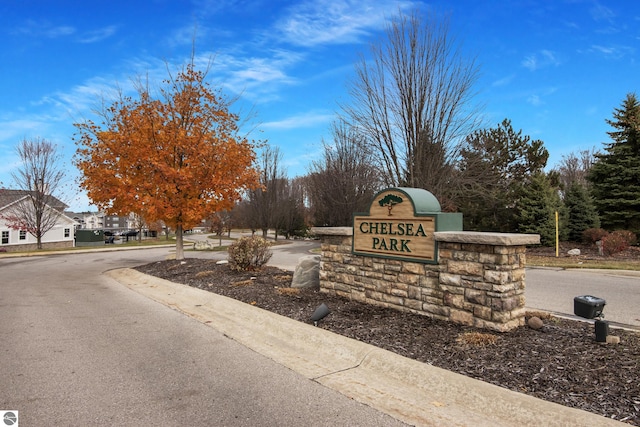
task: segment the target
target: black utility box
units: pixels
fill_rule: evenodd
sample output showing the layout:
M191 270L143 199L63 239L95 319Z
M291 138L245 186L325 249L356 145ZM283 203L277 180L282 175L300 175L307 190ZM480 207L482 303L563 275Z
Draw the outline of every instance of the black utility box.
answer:
M582 296L576 296L574 299L574 314L581 317L585 318L590 319L601 316L606 302L604 299L589 295L584 295Z
M609 323L606 321L600 320L596 320L595 323L595 331L596 341L599 342L606 342L607 337L609 333Z

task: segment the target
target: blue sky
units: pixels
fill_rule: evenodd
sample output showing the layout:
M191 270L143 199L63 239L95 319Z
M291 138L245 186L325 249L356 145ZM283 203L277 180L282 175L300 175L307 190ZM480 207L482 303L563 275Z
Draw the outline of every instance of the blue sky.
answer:
M590 0L430 1L356 0L165 0L93 1L5 0L0 3L0 154L0 184L11 187L10 172L19 166L14 147L24 138L42 137L57 144L71 180L78 175L70 160L76 148L72 141L74 121L92 117L91 110L117 86L129 93L132 78L145 74L156 80L166 76L165 64L183 64L190 55L195 31L197 56L216 58L210 74L213 82L242 97L237 106L244 111L253 109L258 130L252 136L279 147L289 176L305 175L310 162L320 155L322 138L329 139L329 127L340 104L348 101L347 84L359 54L368 52L368 44L381 38L386 18L398 12L416 9L450 15L451 31L468 55L477 59L481 72L476 100L483 105L484 122L491 127L509 117L514 128L543 141L550 154L549 167L553 167L565 154L602 146L610 129L606 122L628 93L640 91L640 3L635 0L603 1ZM66 199L72 210L90 209L88 200L82 194Z

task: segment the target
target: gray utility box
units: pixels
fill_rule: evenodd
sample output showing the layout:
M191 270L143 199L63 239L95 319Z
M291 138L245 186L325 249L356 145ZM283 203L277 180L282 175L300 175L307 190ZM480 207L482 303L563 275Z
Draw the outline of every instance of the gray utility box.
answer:
M606 303L604 299L589 295L584 295L582 296L576 296L574 299L574 314L584 318L591 319L602 316L603 309Z

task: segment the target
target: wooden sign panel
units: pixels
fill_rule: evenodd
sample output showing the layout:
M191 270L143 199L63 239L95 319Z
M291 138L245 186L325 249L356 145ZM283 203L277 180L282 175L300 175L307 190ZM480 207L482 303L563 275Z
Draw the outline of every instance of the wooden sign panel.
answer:
M436 214L424 214L416 213L414 201L404 192L392 189L381 192L377 195L372 203L368 214L354 214L353 241L353 253L357 254L390 258L395 258L420 262L436 262L436 243L434 237L434 233L436 229Z

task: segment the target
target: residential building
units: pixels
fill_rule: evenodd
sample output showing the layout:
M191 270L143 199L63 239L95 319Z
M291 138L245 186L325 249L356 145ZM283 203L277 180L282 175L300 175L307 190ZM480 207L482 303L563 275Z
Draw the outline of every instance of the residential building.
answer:
M37 239L25 229L20 229L11 218L15 213L17 206L30 203L33 192L20 190L0 189L0 251L7 252L37 250ZM67 206L58 199L49 195L46 208L57 217L55 225L43 235L41 240L43 248L58 248L73 247L76 224L73 219L64 214L64 210Z

